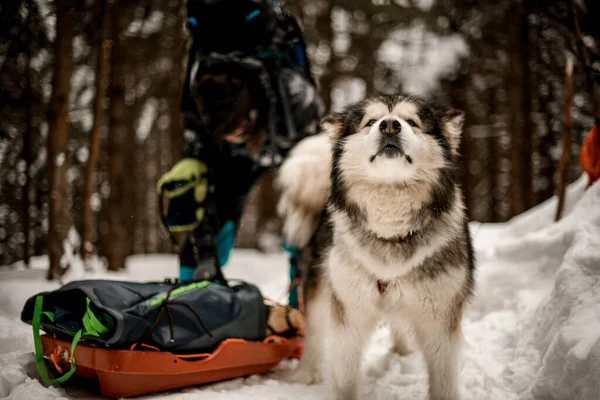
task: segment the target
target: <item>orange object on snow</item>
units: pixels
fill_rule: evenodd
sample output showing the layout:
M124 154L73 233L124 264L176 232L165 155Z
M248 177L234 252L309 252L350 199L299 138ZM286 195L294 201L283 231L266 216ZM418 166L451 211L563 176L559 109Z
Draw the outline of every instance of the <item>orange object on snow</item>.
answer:
M102 395L109 398L127 397L214 382L266 372L286 358L292 356L301 357L301 340L299 336L288 339L276 336L270 336L262 342L254 342L237 339L225 339L212 353L179 355L164 351L134 349L126 350L106 349L87 346L81 343L76 346L73 356L77 375L98 380ZM41 336L44 356L66 367L70 365L68 356L55 360L52 356L59 352L69 352L72 343L56 339L46 334Z
M596 125L593 125L583 142L580 152L579 160L582 170L587 173L589 178L588 187L590 186L600 178L600 137L599 139Z

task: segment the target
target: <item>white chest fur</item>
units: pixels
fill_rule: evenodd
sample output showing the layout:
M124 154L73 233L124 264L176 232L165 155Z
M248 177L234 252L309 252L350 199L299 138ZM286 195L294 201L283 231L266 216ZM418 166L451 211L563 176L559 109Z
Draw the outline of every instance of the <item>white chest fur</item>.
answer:
M453 228L459 228L446 225L444 229L434 233L425 244L419 246L409 258L395 258L386 262L384 257L374 249L367 247L360 243L351 228L351 220L343 213L335 212L332 216L335 229L334 240L335 244L331 251L333 254L337 251L345 253L343 264L352 264L372 279L394 280L405 275L425 261L453 238ZM336 263L332 261L331 268L337 268ZM401 247L404 244L396 244Z
M348 197L353 199L362 211L366 214L367 220L367 227L373 232L381 237L393 237L406 234L415 228L410 225L412 217L430 198L429 192L426 188L418 187L407 187L400 185L378 185L357 183L348 189Z

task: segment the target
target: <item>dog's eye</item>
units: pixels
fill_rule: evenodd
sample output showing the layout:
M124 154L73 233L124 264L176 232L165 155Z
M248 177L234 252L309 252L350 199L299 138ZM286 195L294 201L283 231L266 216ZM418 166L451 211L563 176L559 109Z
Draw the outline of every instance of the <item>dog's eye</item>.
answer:
M407 120L407 123L412 127L417 127L417 125L415 121L411 119Z
M376 120L374 119L372 119L368 121L366 125L366 127L370 127L371 126L375 123L376 123Z

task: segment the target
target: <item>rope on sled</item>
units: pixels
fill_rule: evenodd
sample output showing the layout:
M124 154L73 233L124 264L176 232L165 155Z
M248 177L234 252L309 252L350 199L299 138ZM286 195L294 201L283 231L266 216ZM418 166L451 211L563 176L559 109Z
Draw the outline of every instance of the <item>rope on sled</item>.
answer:
M210 330L206 326L202 318L198 312L192 308L189 304L179 301L175 300L171 300L170 295L180 286L176 285L172 285L167 293L165 298L162 302L160 306L159 312L153 324L149 329L146 335L151 341L152 334L158 325L165 311L167 312L168 319L169 323L170 339L171 343L175 341L174 334L173 322L172 317L171 310L168 306L175 305L180 305L185 307L194 314L197 319L202 327L208 335L212 338L213 336Z

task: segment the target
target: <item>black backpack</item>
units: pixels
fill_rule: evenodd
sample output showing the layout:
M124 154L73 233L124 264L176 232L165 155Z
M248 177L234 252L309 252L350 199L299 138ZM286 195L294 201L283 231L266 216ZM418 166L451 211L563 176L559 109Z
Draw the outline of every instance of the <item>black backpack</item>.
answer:
M195 42L203 53L215 52L223 54L239 51L246 54L250 53L261 47L268 47L281 17L284 13L279 4L266 0L189 0L187 4L188 23Z
M281 1L269 0L188 0L187 5L188 28L192 37L192 43L182 105L184 111L196 112L190 89L190 73L193 63L199 61L200 70L207 71L224 70L235 68L244 70L253 77L254 89L263 92L256 97L267 99L270 103L269 135L266 139L264 153L270 158L276 155L280 161L296 142L306 136L316 133L318 123L325 113L325 108L316 90L317 85L311 71L303 33L298 22Z

